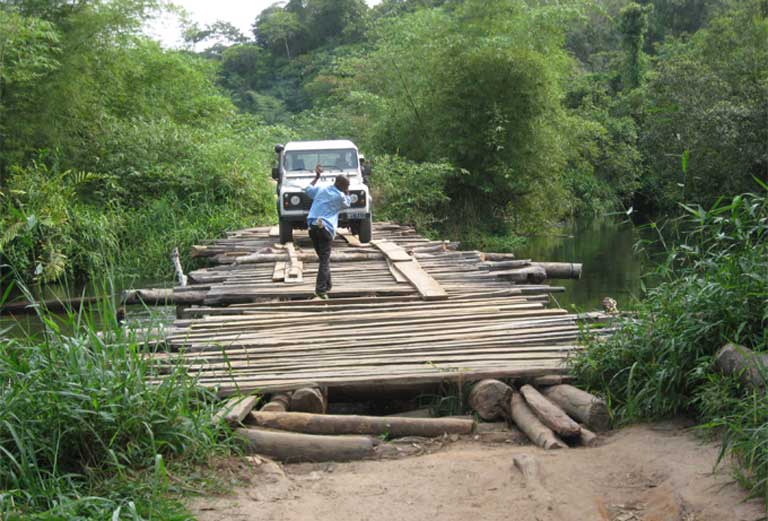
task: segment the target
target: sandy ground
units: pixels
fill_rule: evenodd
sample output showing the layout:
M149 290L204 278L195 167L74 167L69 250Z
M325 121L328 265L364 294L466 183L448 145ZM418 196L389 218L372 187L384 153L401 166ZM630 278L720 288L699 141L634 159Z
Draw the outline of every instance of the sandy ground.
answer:
M189 506L201 521L327 521L466 521L470 520L541 521L754 521L765 517L758 502L746 501L744 492L725 471L712 475L718 446L702 442L680 424L657 424L631 427L608 435L600 447L547 451L528 446L460 440L428 454L395 459L346 463L281 465L254 457L251 485L234 491L230 496L198 498ZM526 477L513 463L519 457L531 456L539 474Z

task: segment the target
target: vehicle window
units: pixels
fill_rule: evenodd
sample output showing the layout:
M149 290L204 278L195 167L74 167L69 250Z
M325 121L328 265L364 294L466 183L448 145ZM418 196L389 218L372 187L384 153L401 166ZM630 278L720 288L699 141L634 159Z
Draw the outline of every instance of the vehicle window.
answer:
M312 171L318 163L326 170L340 169L338 170L355 169L358 167L358 158L355 149L337 149L335 150L322 150L290 151L285 153L284 158L284 166L287 172L291 172Z

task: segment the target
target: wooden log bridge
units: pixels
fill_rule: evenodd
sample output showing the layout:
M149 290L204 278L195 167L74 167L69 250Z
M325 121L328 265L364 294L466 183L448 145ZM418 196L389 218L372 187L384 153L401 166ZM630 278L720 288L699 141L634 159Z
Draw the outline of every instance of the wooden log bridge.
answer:
M276 230L267 226L230 232L226 237L193 248L193 256L208 258L211 266L189 273L187 284L173 290L178 302L187 303L164 338L171 351L153 355L162 372L182 362L205 385L216 389L222 396L255 391L278 393L306 387L383 389L387 387L448 381L474 381L486 378L529 378L566 372L565 360L580 349L578 316L549 306L549 294L564 288L547 284L551 278L578 278L582 265L514 259L511 254L486 254L476 251L459 251L457 243L430 240L417 234L413 228L390 223L375 223L373 242L364 245L343 229L333 243L331 300L312 300L318 261L306 232L296 231L293 244L277 245Z

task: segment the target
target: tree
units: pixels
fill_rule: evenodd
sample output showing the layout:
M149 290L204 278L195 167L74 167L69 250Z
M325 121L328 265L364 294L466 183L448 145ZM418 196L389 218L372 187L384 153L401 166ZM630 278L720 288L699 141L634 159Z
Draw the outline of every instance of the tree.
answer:
M278 4L274 4L266 9L258 16L254 25L254 33L258 42L261 42L271 49L273 53L277 53L278 46L282 46L288 59L291 60L290 40L299 33L301 29L301 25L297 14L284 9Z
M24 103L29 101L28 90L39 80L59 66L57 58L59 37L52 24L38 18L24 16L3 7L0 11L0 189L3 185L10 153L7 135L9 126L6 118L9 104Z
M758 188L752 177L768 181L768 81L768 17L760 12L761 0L749 0L739 3L738 7L711 21L708 27L699 31L687 42L671 41L661 47L654 71L649 77L642 135L643 151L649 166L642 194L645 200L667 209L672 207L679 201L694 201L707 205L721 195L742 193Z
M625 69L623 76L624 88L628 90L639 87L643 79L646 65L646 58L643 51L644 41L648 28L648 13L652 10L652 6L642 6L635 3L631 3L622 9L620 13L619 30L622 36L622 41L626 52Z

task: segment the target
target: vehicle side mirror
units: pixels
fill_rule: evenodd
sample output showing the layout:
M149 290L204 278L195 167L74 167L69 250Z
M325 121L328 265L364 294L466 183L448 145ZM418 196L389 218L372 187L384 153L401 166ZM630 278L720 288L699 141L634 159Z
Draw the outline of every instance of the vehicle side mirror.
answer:
M273 167L272 170L272 178L275 180L279 180L280 175L280 171L279 167Z

